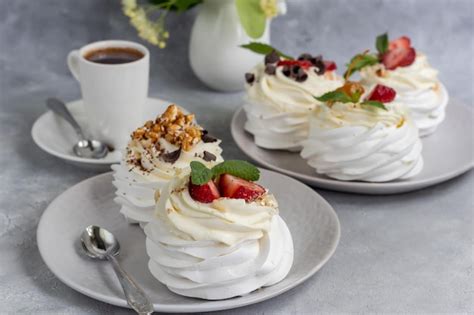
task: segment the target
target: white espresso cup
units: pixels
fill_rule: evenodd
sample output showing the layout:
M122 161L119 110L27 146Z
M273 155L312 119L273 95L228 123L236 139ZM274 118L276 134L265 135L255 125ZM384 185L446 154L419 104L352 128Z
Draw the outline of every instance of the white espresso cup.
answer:
M144 123L144 113L148 92L149 68L149 50L144 46L130 41L112 40L108 40L91 43L78 50L74 50L69 53L67 60L68 66L72 74L80 83L84 106L90 131L92 137L110 144L116 149L122 149L126 147L131 132ZM143 56L138 59L124 63L107 64L86 59L92 52L108 48L113 49L126 48L140 52Z

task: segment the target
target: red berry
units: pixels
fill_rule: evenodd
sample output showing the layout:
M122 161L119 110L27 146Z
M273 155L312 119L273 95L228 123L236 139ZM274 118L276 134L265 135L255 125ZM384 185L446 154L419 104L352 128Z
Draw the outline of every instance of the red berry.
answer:
M295 65L299 66L304 69L307 69L312 66L312 63L310 61L306 60L280 60L277 64L277 66L295 66Z
M390 41L389 46L389 50L392 50L398 48L410 48L411 46L411 39L405 36L400 37L400 38Z
M247 201L252 201L265 193L265 190L262 186L228 174L225 174L220 177L219 184L220 191L223 197L226 197L236 199L244 199Z
M332 71L337 69L337 66L335 62L333 61L325 60L324 63L325 67L325 71Z
M387 51L382 57L382 62L388 70L393 70L399 67L403 67L411 65L415 60L416 56L416 52L414 48L397 48Z
M389 87L383 85L377 84L368 97L367 100L378 101L383 102L381 103L386 103L390 102L394 100L396 95L396 91L393 89Z
M189 185L189 192L192 198L197 201L200 202L205 203L209 203L216 199L220 198L220 194L218 189L214 182L211 180L205 184L198 186L200 185L195 185L190 182Z

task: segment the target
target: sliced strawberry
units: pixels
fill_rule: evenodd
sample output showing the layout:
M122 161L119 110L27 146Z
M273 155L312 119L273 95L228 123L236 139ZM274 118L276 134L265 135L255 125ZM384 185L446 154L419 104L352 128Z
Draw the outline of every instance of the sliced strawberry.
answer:
M332 71L337 69L337 66L335 62L334 61L324 60L323 62L325 66L325 71Z
M262 186L228 174L225 174L220 177L219 182L219 186L222 196L235 199L244 199L247 201L252 201L265 193L265 190Z
M416 52L414 48L396 48L385 53L382 57L382 62L388 70L393 70L399 67L403 67L411 65L415 60L416 56Z
M396 95L396 91L393 89L389 87L379 84L377 84L368 97L367 100L378 101L383 102L381 103L386 103L390 102L394 100Z
M192 198L195 200L199 202L205 203L209 203L218 198L220 198L220 194L218 189L214 182L211 180L205 184L201 185L202 186L192 184L190 181L189 186L189 192Z
M411 46L411 39L405 36L400 37L400 38L390 41L389 46L389 50L392 50L398 48L410 48Z
M306 60L280 60L277 64L277 66L299 66L303 68L303 69L307 69L312 66L312 63L310 61Z

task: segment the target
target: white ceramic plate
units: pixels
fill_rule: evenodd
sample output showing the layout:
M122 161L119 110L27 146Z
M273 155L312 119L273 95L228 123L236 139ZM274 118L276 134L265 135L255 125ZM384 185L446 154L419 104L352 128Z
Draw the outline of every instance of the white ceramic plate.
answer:
M141 285L152 301L156 311L169 312L198 312L228 309L256 303L276 296L298 285L310 277L324 265L335 251L340 237L340 227L337 215L329 204L319 195L307 186L289 177L271 171L261 170L261 183L275 195L279 203L281 215L286 222L293 236L295 252L294 263L288 276L280 283L253 292L245 296L219 301L209 301L184 297L174 294L152 277L147 266L148 259L145 249L145 237L142 230L136 225L128 225L119 211L119 206L113 202L114 192L111 173L103 174L88 179L70 188L54 200L44 212L39 223L37 233L37 243L43 260L53 273L68 286L86 295L101 301L123 307L127 307L121 288L110 266L105 262L89 260L79 254L78 239L83 229L90 224L102 226L115 234L121 245L121 253L118 258L122 265L136 280Z
M72 150L73 144L77 141L77 137L72 127L65 121L49 110L37 119L32 128L31 132L35 143L43 150L52 155L62 159L70 163L83 168L101 171L110 170L110 164L119 163L121 158L121 152L115 150L102 159L96 159L82 158L75 155ZM145 111L145 117L154 118L159 114L163 112L171 102L164 100L152 98L148 98ZM87 121L82 100L78 100L66 104L68 108L81 126L83 130L87 130Z
M305 182L310 185L322 188L339 191L368 194L391 194L407 192L427 187L448 180L469 170L474 166L473 149L474 142L473 123L473 113L470 108L455 101L450 101L447 107L446 119L434 134L422 139L423 147L424 167L421 173L411 179L394 181L385 183L371 183L352 181L340 181L318 174L300 157L299 153L292 153L279 150L269 150L260 148L255 145L252 135L244 130L244 125L247 118L242 108L236 111L231 122L231 132L234 140L240 149L259 164L266 167L294 177Z

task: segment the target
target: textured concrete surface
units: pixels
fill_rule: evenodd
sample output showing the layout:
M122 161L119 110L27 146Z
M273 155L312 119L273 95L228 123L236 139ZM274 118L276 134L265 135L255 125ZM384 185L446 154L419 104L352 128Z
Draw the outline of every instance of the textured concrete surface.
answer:
M46 154L36 147L30 136L30 129L35 119L45 111L44 100L51 95L70 100L80 98L78 85L69 73L65 61L68 52L90 41L113 38L137 40L134 31L121 14L118 1L72 0L50 1L0 0L0 313L127 313L131 311L101 303L80 294L61 283L46 267L39 256L35 236L37 223L43 211L54 198L70 186L95 174L80 170ZM319 273L304 284L279 297L260 304L226 312L230 314L299 314L346 312L470 313L474 311L473 274L473 193L474 175L473 171L455 179L428 189L403 195L370 197L318 190L336 209L342 225L342 235L340 245L334 256ZM374 36L389 29L393 36L409 34L417 48L426 52L452 96L472 106L473 93L473 2L469 0L382 0L291 0L289 4L288 14L274 21L272 31L274 45L294 55L302 51L319 52L342 65L353 53L373 46ZM196 112L201 122L224 140L225 158L246 158L232 142L228 126L233 112L239 105L241 94L220 94L207 89L192 75L187 58L187 49L194 11L169 20L171 39L166 50L152 49L152 67L151 94L178 102Z

